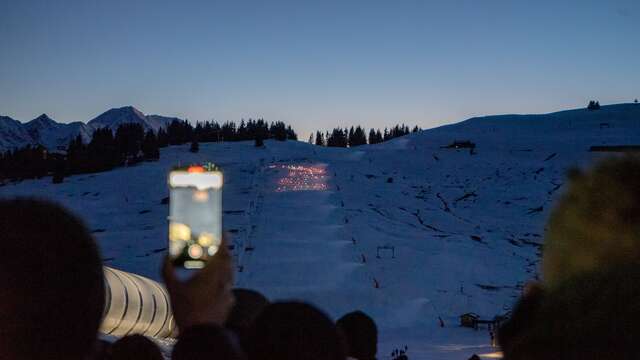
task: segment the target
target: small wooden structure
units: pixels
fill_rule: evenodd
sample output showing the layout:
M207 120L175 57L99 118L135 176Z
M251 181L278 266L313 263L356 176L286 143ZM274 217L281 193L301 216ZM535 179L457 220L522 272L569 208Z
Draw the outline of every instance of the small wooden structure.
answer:
M603 145L597 146L591 146L589 149L590 152L614 152L635 153L640 152L640 145Z
M480 325L487 325L488 331L494 331L498 329L504 321L506 321L510 316L511 312L501 315L496 315L493 319L489 320L481 319L479 315L471 312L472 313L466 313L460 316L460 326L472 328L477 331Z
M493 321L494 323L493 325L494 329L498 329L503 323L511 317L511 311L501 315L497 315L495 316Z
M383 246L378 246L377 249L376 257L379 259L382 258L381 253L382 255L386 254L390 254L391 256L391 258L395 258L395 246L385 245ZM385 256L388 257L388 256L389 255ZM381 251L382 249L382 253Z
M477 314L470 312L471 313L466 313L460 316L460 326L472 328L477 330L478 326L478 322L480 318L481 317Z
M455 149L475 149L476 145L476 144L468 140L462 141L455 140L454 142L446 146L442 146L442 148Z

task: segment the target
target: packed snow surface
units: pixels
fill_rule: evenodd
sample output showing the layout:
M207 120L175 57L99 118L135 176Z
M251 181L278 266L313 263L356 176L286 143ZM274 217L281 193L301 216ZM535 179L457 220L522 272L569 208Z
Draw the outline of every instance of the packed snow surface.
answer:
M190 153L187 145L162 149L160 160L97 174L72 176L57 186L48 178L0 186L0 196L32 195L59 201L82 216L100 244L106 265L159 280L159 267L167 246L167 207L162 200L168 196L166 176L171 166L208 161L219 164L226 175L223 193L224 227L231 234L237 268L235 285L259 290L272 299L301 299L317 305L335 319L349 311L361 309L374 317L380 329L379 359L388 359L392 349L407 347L410 359L467 359L472 353L485 354L493 352L486 327L477 331L459 326L458 316L471 311L487 319L510 310L524 283L536 276L546 219L565 182L566 171L573 166L583 167L606 155L587 151L591 145L640 145L640 105L605 106L599 111L576 110L544 115L475 118L464 122L416 133L381 144L350 149L318 147L299 142L266 141L266 148L255 148L252 142L200 144L200 153ZM451 142L469 140L476 144L475 150L442 148Z

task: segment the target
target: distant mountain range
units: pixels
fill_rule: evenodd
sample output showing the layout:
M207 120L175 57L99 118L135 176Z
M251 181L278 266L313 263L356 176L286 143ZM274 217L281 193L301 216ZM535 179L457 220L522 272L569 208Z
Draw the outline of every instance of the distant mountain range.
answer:
M146 115L132 106L117 108L112 108L86 123L82 122L60 123L43 114L28 122L21 122L6 116L0 116L0 151L4 151L31 145L39 144L51 150L65 148L71 140L80 135L84 142L89 142L93 133L97 129L107 127L114 130L123 123L139 123L147 130L152 130L156 132L161 128L165 128L175 120L182 121L182 119L157 115Z

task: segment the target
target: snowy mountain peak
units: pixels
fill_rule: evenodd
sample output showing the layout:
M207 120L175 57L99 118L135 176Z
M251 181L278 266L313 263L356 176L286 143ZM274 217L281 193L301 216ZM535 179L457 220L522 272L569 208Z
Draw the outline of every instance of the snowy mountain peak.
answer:
M99 115L87 123L82 122L62 123L57 122L44 113L29 122L23 123L7 116L0 116L0 151L8 150L36 144L40 144L50 149L64 149L72 139L80 135L85 143L89 142L94 131L99 128L108 127L114 131L121 125L127 123L136 123L142 125L145 130L152 130L156 132L161 128L166 128L172 121L183 121L175 117L168 117L157 115L151 115L147 116L135 107L131 105L117 108L113 108Z
M25 124L29 129L36 128L50 128L54 127L59 124L48 116L48 115L43 113L43 114Z
M172 122L177 121L183 121L182 119L175 117L169 117L158 115L147 115L146 118L151 127L155 129L164 128L168 127Z
M4 116L0 115L0 128L4 126L8 126L7 124L11 123L17 121L11 118L12 117Z
M147 116L133 106L126 106L119 108L113 108L107 111L88 122L88 125L94 128L98 128L107 127L114 130L119 126L126 123L137 123L142 125L147 130L152 130L157 132L161 127L166 127L172 120L181 120L176 118L171 118L155 115Z
M151 115L147 116L135 107L131 105L117 108L113 108L99 115L87 123L82 122L62 123L57 122L44 113L29 122L23 123L7 116L0 116L0 151L19 148L29 145L39 144L51 149L64 149L72 139L80 135L85 143L89 142L94 131L99 128L108 127L114 131L121 125L127 123L136 123L142 125L145 130L152 130L156 132L161 128L166 128L172 121L183 121L175 117L168 117L157 115Z
M31 121L42 121L55 122L45 113L42 114L33 120Z
M108 127L115 130L120 125L126 123L139 123L146 127L146 119L143 113L141 112L133 106L127 106L119 108L113 108L105 112L88 122L88 125L97 128Z
M32 144L34 143L33 139L24 126L18 121L7 116L0 116L0 151L12 149Z

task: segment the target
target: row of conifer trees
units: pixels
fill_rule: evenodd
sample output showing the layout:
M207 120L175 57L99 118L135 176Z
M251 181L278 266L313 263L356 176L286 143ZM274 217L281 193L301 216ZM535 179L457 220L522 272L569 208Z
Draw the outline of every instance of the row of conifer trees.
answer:
M416 132L422 130L416 125L412 130L404 124L398 124L389 129L385 128L383 132L371 128L367 137L365 129L360 126L345 128L335 128L330 132L323 133L317 130L315 134L315 139L312 133L308 142L319 146L340 147L351 147L368 144L375 144L390 140L394 138L406 135L412 132Z
M159 149L171 145L191 144L190 151L198 152L200 142L234 141L274 139L283 141L288 139L297 140L297 136L291 127L282 122L268 123L262 119L250 120L237 125L233 122L226 122L221 125L213 121L197 123L195 127L186 121L175 121L155 132L151 130L145 131L141 124L131 123L122 124L114 131L108 128L103 128L95 130L89 143L84 143L80 134L70 142L65 153L59 152L49 152L41 145L29 146L0 154L0 183L7 180L18 180L43 177L53 173L53 181L58 184L66 175L105 171L121 166L131 165L144 160L151 161L159 159L160 155Z

